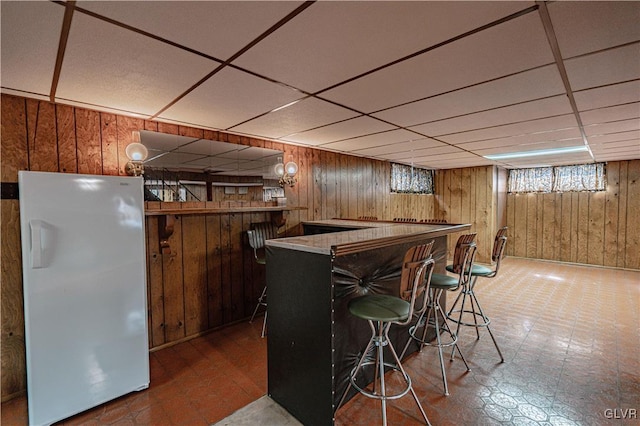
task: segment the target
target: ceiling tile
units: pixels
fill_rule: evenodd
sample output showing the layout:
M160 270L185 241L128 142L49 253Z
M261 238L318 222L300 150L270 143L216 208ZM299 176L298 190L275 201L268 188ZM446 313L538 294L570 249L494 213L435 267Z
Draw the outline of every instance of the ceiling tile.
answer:
M504 165L510 168L526 168L535 167L554 166L593 163L593 160L588 152L577 152L575 153L564 153L560 155L547 155L536 157L529 157L503 160Z
M634 140L640 141L640 130L631 130L631 131L612 133L604 135L599 135L589 136L588 139L590 146L595 146L612 142Z
M587 125L583 127L587 136L604 135L611 133L615 133L631 131L635 130L640 129L640 120L636 119L629 120L624 120L599 124Z
M604 153L602 154L617 152L635 153L636 155L640 155L640 138L635 139L613 142L598 144L594 144L590 145L593 153Z
M348 119L358 115L354 112L314 98L308 98L289 106L270 113L233 128L233 132L240 132L246 134L254 134L270 138L280 138L284 136L340 121Z
M578 90L591 88L604 85L617 83L640 78L640 42L623 47L589 55L567 60L564 63L572 90Z
M640 120L640 102L609 107L596 109L588 111L582 112L579 114L584 125L603 123L633 118Z
M638 153L625 154L615 153L611 154L600 154L596 155L596 161L600 162L611 161L638 160Z
M550 140L526 144L518 144L514 142L505 142L510 144L509 145L489 147L480 149L478 148L472 150L481 156L490 155L503 154L507 153L531 151L561 148L580 146L584 145L582 138L568 138L570 139Z
M1 25L2 31L0 55L1 76L3 89L8 88L37 94L41 96L48 96L50 92L56 60L59 40L65 8L50 2L1 1L0 5L1 9Z
M398 130L384 131L379 133L333 142L320 145L320 147L329 149L342 151L343 150L355 151L366 150L372 148L389 145L390 144L395 145L400 142L408 141L416 137L415 133L410 132L406 130L400 129Z
M563 59L619 45L640 39L640 27L638 23L640 16L640 2L634 1L560 1L548 3L548 9Z
M412 133L412 139L408 141L389 144L367 149L356 149L354 152L361 155L370 155L372 156L386 158L385 156L389 154L408 153L407 155L411 155L411 152L420 150L444 147L448 147L450 145L428 138L420 138L416 135Z
M402 161L410 163L411 161L418 162L422 161L426 158L431 158L437 156L440 158L450 158L452 154L459 156L471 156L471 154L453 146L445 145L424 149L418 149L409 151L405 151L387 154L379 156L391 160Z
M161 114L161 118L170 119L192 123L198 126L206 126L211 128L226 129L302 97L300 93L284 86L262 79L232 68L226 67L177 102Z
M478 83L552 63L553 59L538 13L531 13L520 17L456 41L326 92L321 96L364 112L371 112Z
M512 147L520 147L523 149L515 149L516 151L534 149L542 149L531 146L536 144L570 140L574 141L573 145L579 145L583 144L581 134L578 128L564 130L536 133L485 140L460 144L458 146L465 149L473 151L491 148L498 148L506 151Z
M239 2L219 1L79 1L77 5L83 8L187 47L223 60L227 59L252 41L274 24L296 8L303 2L291 1L243 1Z
M558 96L549 98L491 110L455 118L448 119L411 127L411 129L426 135L434 137L460 132L486 128L506 124L528 121L539 118L544 118L567 114L571 113L571 107L566 96Z
M591 109L616 105L631 102L635 102L640 101L640 80L636 80L630 82L622 83L591 89L580 91L574 91L574 97L579 111L583 111Z
M56 97L71 100L80 100L91 104L105 106L148 115L154 114L210 71L216 66L214 62L173 47L82 14L77 14L73 17Z
M390 130L396 127L370 117L362 116L312 130L291 135L283 138L287 141L302 143L308 145L315 145L326 144L340 139L349 138Z
M496 126L483 129L445 135L439 136L439 139L449 143L462 144L469 142L488 140L511 136L515 136L541 132L545 132L579 127L574 114L567 114L553 117Z
M476 112L492 108L501 107L543 97L559 95L564 93L564 87L558 71L556 65L550 65L449 93L375 113L372 115L403 126L408 126Z
M472 29L530 6L533 2L431 2L322 2L316 3L236 60L235 64L310 92L315 92L407 55L468 31Z

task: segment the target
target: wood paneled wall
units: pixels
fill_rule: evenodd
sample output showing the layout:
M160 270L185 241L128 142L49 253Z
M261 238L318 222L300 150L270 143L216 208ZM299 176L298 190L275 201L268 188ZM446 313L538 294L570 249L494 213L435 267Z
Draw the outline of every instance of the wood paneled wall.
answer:
M525 246L527 256L574 261L593 260L608 265L639 268L639 216L631 213L639 208L638 182L639 161L612 163L608 167L610 191L603 197L597 194L571 195L571 214L567 202L559 198L549 207L549 197L504 196L505 171L490 166L440 171L436 172L436 195L389 194L389 163L224 133L150 121L2 94L1 168L0 175L2 184L17 182L18 170L115 175L122 175L127 160L124 151L133 130L144 129L282 150L299 165L298 184L285 190L288 204L308 208L290 212L280 235L299 235L304 220L374 216L383 220L404 217L445 219L452 223L471 223L473 232L478 232L479 261L488 260L495 232L506 218L510 228L509 254L520 255ZM179 217L170 241L171 253L164 254L159 250L158 217L148 217L146 222L150 349L172 343L249 316L264 282L264 271L256 266L243 234L251 223L270 219L267 213L239 213ZM2 369L1 394L3 401L25 391L26 384L21 256L18 200L2 199L1 204L1 353ZM553 242L550 223L581 231L584 235L563 245L563 240ZM451 252L456 240L454 236L448 244ZM588 250L582 246L586 237Z
M640 269L640 160L609 162L606 167L607 190L602 192L508 194L507 208L508 238L513 243L507 245L507 254L517 256L612 267Z
M306 206L307 210L289 212L282 235L296 235L302 232L301 221L339 217L378 216L381 220L396 217L429 218L434 210L433 196L406 197L389 195L389 163L218 132L149 121L118 115L3 94L1 98L1 183L16 184L19 170L46 171L106 175L123 175L127 160L123 150L131 140L131 131L143 129L282 150L286 159L294 159L300 166L297 185L284 191L290 205ZM249 316L264 282L264 273L254 265L252 254L244 242L243 233L251 222L269 220L269 214L243 214L180 216L170 239L171 253L163 255L159 249L157 218L149 217L146 222L148 269L150 348L174 342ZM18 200L2 199L1 331L0 341L2 366L1 394L3 401L25 391L26 384L21 256Z
M500 226L504 226L503 216L499 213L506 208L503 197L499 197L497 189L503 187L507 171L491 166L469 168L441 170L436 173L435 180L436 205L435 210L437 218L445 219L450 223L471 223L471 232L477 233L476 241L478 248L476 262L489 262L492 247L495 234ZM451 259L459 233L449 237L448 254Z

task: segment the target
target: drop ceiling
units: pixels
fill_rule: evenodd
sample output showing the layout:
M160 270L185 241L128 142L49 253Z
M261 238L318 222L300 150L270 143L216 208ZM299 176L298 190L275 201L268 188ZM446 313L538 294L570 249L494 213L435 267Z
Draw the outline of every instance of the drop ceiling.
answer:
M496 164L508 168L640 159L640 2L422 1L314 1L135 1L1 1L1 92L159 121L228 132L343 153L437 169ZM589 149L582 153L493 161L483 155L586 145Z

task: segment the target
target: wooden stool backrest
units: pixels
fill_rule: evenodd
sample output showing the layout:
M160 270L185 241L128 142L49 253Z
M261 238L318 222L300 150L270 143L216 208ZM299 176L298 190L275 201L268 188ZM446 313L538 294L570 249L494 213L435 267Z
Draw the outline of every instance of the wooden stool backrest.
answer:
M499 262L503 257L507 239L507 233L508 227L502 227L504 228L499 229L495 237L492 253L492 262Z
M463 275L463 271L468 274L475 258L476 246L475 241L476 233L472 233L468 234L464 234L460 236L456 244L453 261L453 272L457 274Z
M426 308L427 300L426 296L422 298L422 306L417 309L415 307L416 301L424 294L428 292L435 262L432 256L432 252L434 241L429 243L415 246L410 248L405 254L402 267L400 286L400 297L404 300L410 303L410 311L407 319L403 322L396 323L404 326L412 320L413 313L422 313Z

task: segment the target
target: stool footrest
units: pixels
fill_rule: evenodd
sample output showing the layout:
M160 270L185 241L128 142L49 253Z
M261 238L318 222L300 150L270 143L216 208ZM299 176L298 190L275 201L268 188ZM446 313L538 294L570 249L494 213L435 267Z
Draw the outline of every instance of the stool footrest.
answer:
M367 397L382 400L391 400L398 399L406 395L411 388L412 383L410 377L402 372L402 370L395 364L384 362L383 365L394 370L399 372L403 375L406 385L404 389L398 393L389 395L382 395L374 391L369 391L368 389L360 387L356 382L354 374L357 367L351 371L350 376L351 385L359 392ZM366 365L372 365L377 368L378 366L375 361L363 362L360 366L361 371Z
M460 314L460 310L450 311L447 315L447 319L451 320L451 321L461 325L473 327L488 327L492 321L489 318L483 315L479 312L475 312L467 310L462 311L462 314L469 314L473 315L477 318L478 317L482 319L482 322L478 322L470 323L462 321L460 317L456 318L453 317L452 314L456 313Z

